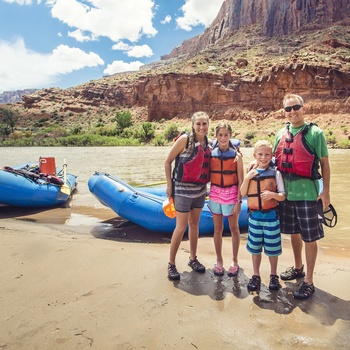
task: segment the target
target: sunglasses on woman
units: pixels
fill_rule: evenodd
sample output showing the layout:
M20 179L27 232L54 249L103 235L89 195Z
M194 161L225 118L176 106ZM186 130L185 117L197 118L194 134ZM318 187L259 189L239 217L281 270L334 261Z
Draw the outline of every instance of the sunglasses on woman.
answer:
M302 106L303 105L292 105L294 106L289 106L284 108L285 111L287 112L291 112L292 108L294 111L298 111Z

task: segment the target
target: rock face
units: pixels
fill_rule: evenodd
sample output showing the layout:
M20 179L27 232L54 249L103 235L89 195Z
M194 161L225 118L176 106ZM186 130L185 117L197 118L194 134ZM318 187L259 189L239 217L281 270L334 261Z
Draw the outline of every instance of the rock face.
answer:
M110 110L137 108L142 111L141 119L151 121L176 117L187 118L195 111L205 110L215 119L225 118L229 119L240 118L243 110L254 113L262 113L279 110L283 96L288 92L299 93L308 101L309 112L320 113L341 113L349 115L350 105L350 0L226 0L211 27L202 34L185 42L162 60L135 74L122 74L108 77L68 89L44 89L33 95L23 95L23 110L33 115L32 108L47 112L47 117L62 115L65 111L64 119L77 113L81 115Z
M74 98L70 101L65 97L65 108L61 111L69 111L77 113L84 113L90 106L127 107L145 107L148 112L147 119L151 121L176 117L188 117L193 111L204 110L214 115L224 115L228 110L238 106L242 109L257 110L277 110L281 108L281 101L286 91L296 91L311 100L323 101L322 113L330 113L334 111L334 101L339 100L338 113L346 113L349 109L349 104L340 102L350 95L350 75L334 69L295 64L295 65L273 67L269 75L253 78L243 78L239 76L208 74L166 74L142 77L132 82L125 82L116 86L102 85L91 83L80 89L74 89ZM46 89L35 95L23 96L24 107L29 109L38 105L42 100L49 99L57 102L61 100L63 95L72 96L72 91ZM84 106L77 107L73 100L84 102Z
M229 38L240 30L252 30L253 28L258 31L260 35L268 37L274 37L304 31L324 28L335 23L349 18L350 14L350 0L288 0L284 1L278 0L225 0L217 16L210 27L201 35L188 40L176 48L168 55L162 56L162 59L168 59L184 55L192 55L201 51L219 42Z

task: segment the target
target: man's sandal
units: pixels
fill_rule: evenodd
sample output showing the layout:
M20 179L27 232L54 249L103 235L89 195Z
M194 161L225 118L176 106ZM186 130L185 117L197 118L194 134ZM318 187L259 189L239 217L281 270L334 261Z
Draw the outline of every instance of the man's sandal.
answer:
M315 291L315 288L313 284L309 284L305 282L302 282L301 286L298 290L293 293L295 299L304 300L310 298Z

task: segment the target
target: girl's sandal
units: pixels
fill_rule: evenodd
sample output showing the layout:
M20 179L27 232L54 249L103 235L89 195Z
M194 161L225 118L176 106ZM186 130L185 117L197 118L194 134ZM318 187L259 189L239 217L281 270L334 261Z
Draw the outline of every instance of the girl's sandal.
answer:
M237 275L238 275L239 270L239 266L230 266L229 270L228 271L228 275L229 277L233 277Z
M219 276L223 276L224 274L224 268L222 266L218 266L216 263L214 266L213 273L214 271L214 275Z

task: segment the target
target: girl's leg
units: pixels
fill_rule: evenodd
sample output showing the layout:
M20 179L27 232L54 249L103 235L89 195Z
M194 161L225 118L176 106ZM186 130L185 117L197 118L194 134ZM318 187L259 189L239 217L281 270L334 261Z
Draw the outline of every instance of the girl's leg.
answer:
M214 226L214 244L216 255L217 266L222 267L223 265L222 246L222 242L223 222L223 216L221 215L216 214L212 214Z
M240 243L240 232L238 222L239 216L234 214L230 216L229 215L228 220L231 234L232 248L232 258L233 266L238 266L238 254Z

